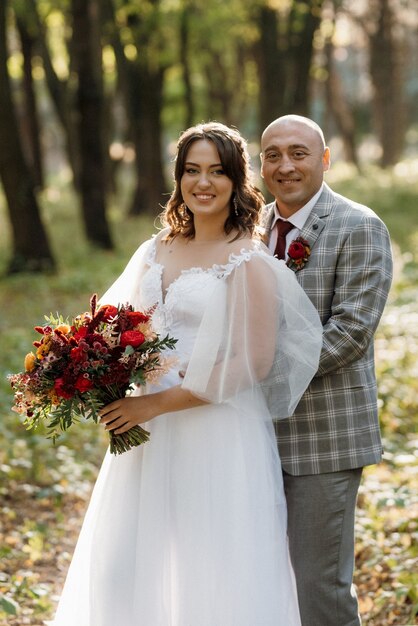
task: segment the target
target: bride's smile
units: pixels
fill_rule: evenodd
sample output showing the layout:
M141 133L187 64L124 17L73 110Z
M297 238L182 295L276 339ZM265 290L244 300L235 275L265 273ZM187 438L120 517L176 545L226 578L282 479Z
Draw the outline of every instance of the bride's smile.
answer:
M187 154L185 166L181 181L181 192L186 205L196 218L207 216L218 217L222 226L229 213L231 197L233 192L233 183L226 175L223 169L218 152L213 142L204 140L200 140L193 143Z

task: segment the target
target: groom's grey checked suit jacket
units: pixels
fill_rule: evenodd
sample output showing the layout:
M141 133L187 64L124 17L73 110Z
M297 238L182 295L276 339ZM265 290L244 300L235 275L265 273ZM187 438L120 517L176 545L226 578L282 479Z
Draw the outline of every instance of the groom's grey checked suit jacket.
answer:
M274 422L283 469L293 475L315 474L361 467L381 460L382 446L379 432L373 336L382 315L392 278L392 259L389 235L385 225L371 209L353 202L335 193L324 183L323 191L299 235L308 241L312 252L304 267L296 272L297 279L317 309L324 327L323 344L318 371L291 417ZM274 202L266 207L266 227L272 223Z

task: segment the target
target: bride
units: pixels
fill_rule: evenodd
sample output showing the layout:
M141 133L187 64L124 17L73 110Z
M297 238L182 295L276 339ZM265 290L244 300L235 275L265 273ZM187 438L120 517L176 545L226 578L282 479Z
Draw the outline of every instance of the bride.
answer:
M315 373L320 351L322 329L316 311L285 264L271 256L258 235L263 198L250 181L249 157L241 134L217 122L190 128L180 136L175 167L175 186L162 217L165 228L137 250L123 273L102 298L102 303L115 304L129 302L141 310L154 307L153 324L156 332L175 336L177 363L159 384L103 407L101 421L106 429L121 433L140 423L150 431L150 441L117 457L107 453L93 493L55 617L53 626L300 626L295 585L287 547L286 508L279 457L273 431L273 420L289 416Z

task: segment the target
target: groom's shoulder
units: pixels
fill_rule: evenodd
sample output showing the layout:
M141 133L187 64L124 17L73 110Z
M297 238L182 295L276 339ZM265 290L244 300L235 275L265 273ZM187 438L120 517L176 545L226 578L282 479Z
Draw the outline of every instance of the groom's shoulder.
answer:
M260 217L260 224L263 229L268 230L272 222L273 218L273 214L275 205L275 201L272 201L272 202L265 204L262 210Z
M264 206L263 210L264 214L270 214L274 209L275 205L275 201L271 201L273 202L266 203Z
M348 217L352 217L352 219L357 220L369 219L382 221L375 211L368 206L360 202L358 202L331 189L328 185L324 185L324 190L320 200L324 197L333 205L335 214L344 214Z

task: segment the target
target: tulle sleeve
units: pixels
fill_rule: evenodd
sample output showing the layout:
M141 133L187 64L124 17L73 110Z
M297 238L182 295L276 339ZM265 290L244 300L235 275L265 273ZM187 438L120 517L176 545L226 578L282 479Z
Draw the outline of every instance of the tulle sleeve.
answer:
M317 312L290 269L266 253L258 251L248 251L238 255L215 287L202 320L182 385L195 395L210 402L219 403L227 400L242 392L250 390L263 390L273 420L290 416L317 370L322 342L322 326Z
M100 298L100 304L111 304L115 306L128 303L138 310L139 306L140 284L150 252L150 247L154 245L153 239L149 239L140 245L129 261L122 273Z

